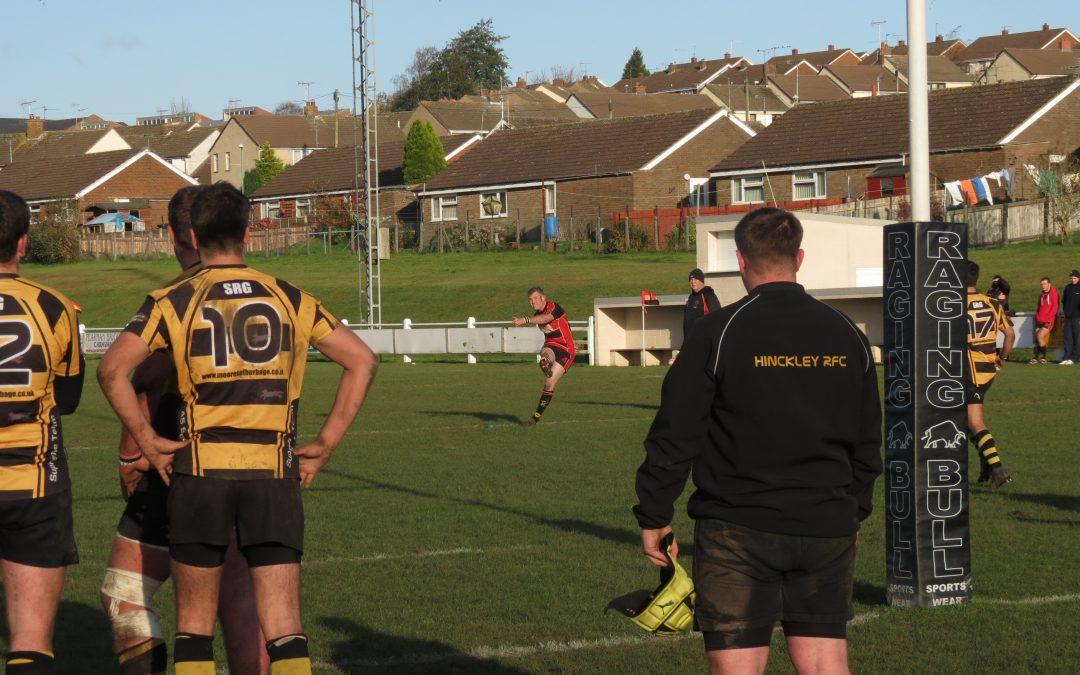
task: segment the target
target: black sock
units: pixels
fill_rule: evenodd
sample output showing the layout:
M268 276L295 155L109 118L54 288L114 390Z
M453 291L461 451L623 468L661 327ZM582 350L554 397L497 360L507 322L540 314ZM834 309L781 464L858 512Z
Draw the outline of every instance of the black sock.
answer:
M997 466L1001 466L1001 460L998 454L996 446L996 441L988 430L985 429L976 433L971 436L971 441L978 451L982 462L991 468Z
M177 632L174 648L174 662L176 675L216 675L213 652L213 635L199 635Z
M553 391L544 391L541 396L536 410L534 414L533 419L538 421L541 417L552 400L554 393Z
M266 646L270 659L270 675L305 675L311 673L311 664L308 651L308 640L306 634L294 634L281 637L268 641Z
M50 652L24 651L15 651L7 653L5 672L14 675L47 675L53 672L54 655Z
M121 651L117 656L119 667L120 675L157 675L167 673L167 647L164 641L157 638L153 638L134 646Z

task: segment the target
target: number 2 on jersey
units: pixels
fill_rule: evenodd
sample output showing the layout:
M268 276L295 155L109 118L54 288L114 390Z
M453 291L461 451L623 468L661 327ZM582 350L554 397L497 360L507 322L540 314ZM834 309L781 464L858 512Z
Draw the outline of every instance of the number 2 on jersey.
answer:
M31 370L27 368L11 368L5 367L8 363L24 355L30 350L33 340L33 334L28 323L18 320L0 321L0 340L5 340L0 347L0 386L7 387L28 387L31 382Z

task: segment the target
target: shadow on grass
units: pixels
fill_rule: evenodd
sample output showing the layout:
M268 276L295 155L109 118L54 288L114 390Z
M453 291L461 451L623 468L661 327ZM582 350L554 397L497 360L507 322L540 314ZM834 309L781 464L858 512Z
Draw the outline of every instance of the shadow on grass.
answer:
M500 422L518 425L522 424L522 420L518 416L504 413L474 412L458 411L419 411L424 414L436 416L446 416L471 417L483 422Z
M658 410L658 405L634 403L606 402L597 401L566 401L566 403L574 405L586 405L612 407L623 408L634 408L653 411Z
M525 671L487 659L474 656L437 641L413 639L377 632L352 620L336 617L321 617L316 621L324 628L346 636L330 645L331 663L346 672L429 673L476 673L494 675L524 675Z
M1047 506L1067 511L1080 512L1080 496L1051 494L1018 493L1008 491L1007 487L1001 490L989 493L994 496L999 496L1008 500L1025 502L1043 506Z
M854 580L852 600L857 603L869 606L884 606L887 602L885 586Z
M567 532L592 536L602 540L623 544L639 545L641 540L638 532L575 519L558 519L550 518L518 508L496 504L479 500L439 494L368 478L333 469L324 469L322 473L336 476L377 488L423 498L440 500L512 515L525 518L539 524L560 529Z
M112 650L112 636L110 624L104 612L99 608L72 601L62 601L59 606L54 633L55 673L91 672L106 673L116 671L116 662ZM6 649L8 636L6 617L0 615L0 629ZM6 596L1 599L6 603Z

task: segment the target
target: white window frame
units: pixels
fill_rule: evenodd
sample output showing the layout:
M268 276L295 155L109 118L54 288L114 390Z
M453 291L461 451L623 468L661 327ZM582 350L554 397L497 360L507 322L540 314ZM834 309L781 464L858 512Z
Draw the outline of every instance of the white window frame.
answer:
M224 172L231 172L231 152L226 151L224 154Z
M742 177L734 178L731 181L732 203L738 204L755 203L761 203L765 202L765 183L763 175L750 175ZM747 200L745 197L745 192L748 188L761 190L761 200Z
M709 178L697 178L693 177L689 179L690 190L687 200L688 205L692 208L696 206L709 206Z
M270 201L262 202L261 207L261 218L273 218L280 219L281 215L280 206L280 200L276 200L274 201Z
M297 218L313 216L315 212L315 208L314 199L311 197L298 197L295 201L295 217Z
M825 170L814 170L816 171L796 172L792 174L791 180L792 190L791 188L792 201L807 201L815 199L824 199L827 193L826 174ZM812 185L813 191L811 196L798 196L796 193L797 186Z
M452 221L458 220L457 210L458 206L458 196L455 194L436 196L432 198L432 209L431 218L433 222ZM452 206L454 210L454 217L450 218L444 217L444 210Z
M219 173L219 155L214 153L211 157L212 173Z
M557 213L557 187L555 183L548 183L544 185L544 205L545 215L553 215Z
M479 194L480 211L480 218L485 219L504 218L508 217L508 203L507 205L508 193L504 190L499 191L483 192ZM495 215L488 215L484 207L484 203L487 197L495 196L501 203L501 212Z
M311 154L314 150L313 148L293 148L291 156L292 158L292 165L297 163L307 156Z

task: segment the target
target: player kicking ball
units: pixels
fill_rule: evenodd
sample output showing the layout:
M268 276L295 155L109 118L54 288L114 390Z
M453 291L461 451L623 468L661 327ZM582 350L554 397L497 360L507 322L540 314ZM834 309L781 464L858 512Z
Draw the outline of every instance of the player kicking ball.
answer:
M575 357L576 349L568 319L562 307L553 301L549 300L541 287L536 286L529 289L527 296L531 307L534 311L533 316L514 317L513 322L514 326L536 325L544 335L544 342L540 352L540 367L545 376L543 390L536 410L532 417L524 423L528 426L536 425L551 402L556 385L573 363Z

